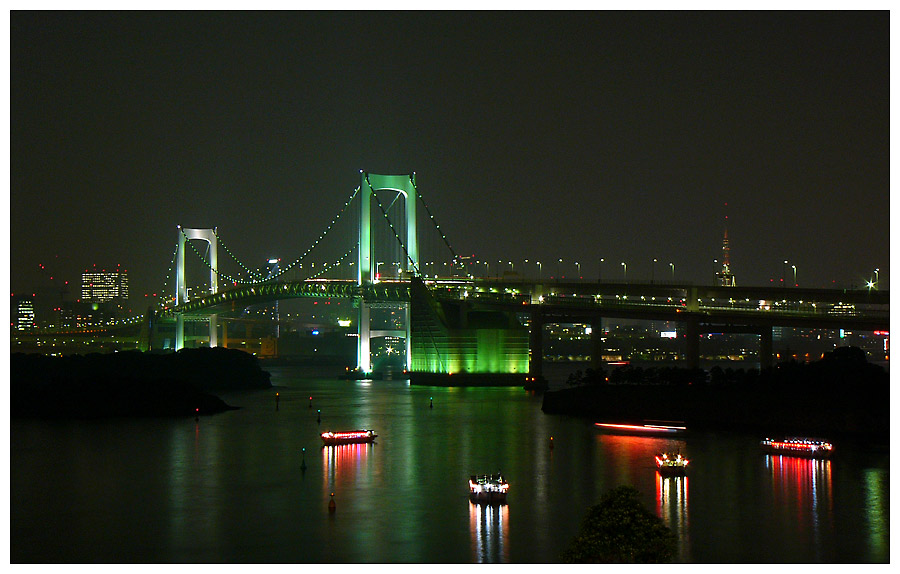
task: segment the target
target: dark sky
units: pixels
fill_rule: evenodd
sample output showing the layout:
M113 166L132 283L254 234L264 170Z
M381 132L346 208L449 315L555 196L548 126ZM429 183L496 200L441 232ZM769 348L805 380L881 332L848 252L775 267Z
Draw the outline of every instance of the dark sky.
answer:
M359 169L381 174L417 172L417 185L456 250L487 260L581 261L583 275L596 278L599 258L604 257L603 278L621 279L624 260L629 280L650 280L652 258L658 278L675 262L677 280L710 283L721 248L727 203L732 268L740 285L766 284L781 277L784 259L797 266L800 286L858 286L880 268L881 288L889 288L889 12L835 13L476 12L470 13L77 13L10 13L11 289L36 290L49 281L38 265L77 284L86 266L128 268L133 296L162 289L176 237L175 226L214 227L241 259L260 262L271 256L295 260L322 231L359 183Z

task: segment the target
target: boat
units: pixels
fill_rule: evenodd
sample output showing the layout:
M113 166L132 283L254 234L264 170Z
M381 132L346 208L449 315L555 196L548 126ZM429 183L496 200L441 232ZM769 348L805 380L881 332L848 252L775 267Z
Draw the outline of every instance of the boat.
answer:
M661 453L655 457L657 470L661 476L685 476L689 460L685 458L679 453Z
M642 425L615 423L594 423L596 427L602 430L613 433L622 434L630 434L654 436L677 435L683 434L686 430L684 423L680 421L651 421Z
M830 457L833 451L833 445L825 440L802 437L788 437L780 441L767 438L761 441L760 445L766 453L800 457L823 458Z
M495 478L494 475L481 475L483 476L472 475L469 480L470 496L470 500L475 503L492 504L505 504L507 499L507 495L509 488L509 484L499 473Z
M378 435L372 430L353 430L351 431L327 431L320 434L321 438L326 446L331 446L348 444L367 443L371 443Z

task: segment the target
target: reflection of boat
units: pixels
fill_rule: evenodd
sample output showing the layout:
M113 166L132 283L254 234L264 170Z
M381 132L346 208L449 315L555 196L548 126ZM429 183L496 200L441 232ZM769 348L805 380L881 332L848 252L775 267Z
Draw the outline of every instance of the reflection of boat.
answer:
M470 498L473 502L492 504L505 504L509 487L508 483L500 474L496 478L492 475L484 475L480 476L472 475L469 480Z
M360 443L372 443L377 436L373 430L354 430L352 431L342 431L338 432L328 431L321 433L321 437L324 443L329 446L338 445Z
M658 472L663 476L682 476L686 474L687 467L690 462L679 453L662 453L655 457Z
M799 437L788 437L783 440L779 441L767 438L759 443L764 451L774 454L818 458L824 458L828 457L832 454L833 448L832 444L824 440Z
M686 427L682 421L652 421L641 425L614 423L593 423L600 429L609 432L621 434L644 435L666 435L681 434L686 431Z

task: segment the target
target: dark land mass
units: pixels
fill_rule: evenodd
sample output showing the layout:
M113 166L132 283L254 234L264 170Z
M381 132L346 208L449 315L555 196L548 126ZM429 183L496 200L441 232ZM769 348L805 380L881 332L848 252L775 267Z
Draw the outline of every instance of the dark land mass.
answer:
M140 416L183 416L212 414L234 409L209 391L216 390L258 389L271 387L270 375L261 369L257 358L240 350L220 348L199 348L164 354L143 353L139 351L54 357L36 354L13 354L11 358L10 413L12 417L55 418L86 418Z
M566 414L589 417L595 422L618 422L640 424L650 420L683 421L689 430L716 430L758 432L777 438L792 435L823 437L854 437L885 445L889 443L890 423L889 378L884 368L867 362L863 351L853 347L843 347L829 353L820 361L809 363L786 362L769 369L736 370L715 368L709 371L672 368L618 368L610 373L591 371L575 373L568 379L573 388L545 393L542 408L547 414Z

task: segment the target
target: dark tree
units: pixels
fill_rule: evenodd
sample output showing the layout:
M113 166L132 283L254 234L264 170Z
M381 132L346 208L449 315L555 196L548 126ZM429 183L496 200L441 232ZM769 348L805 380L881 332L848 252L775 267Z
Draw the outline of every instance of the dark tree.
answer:
M590 507L578 535L561 555L562 562L571 563L670 563L676 555L676 538L670 529L640 502L638 490L629 486L620 486L606 493L597 505Z

